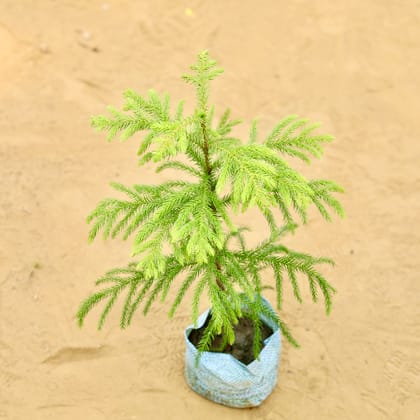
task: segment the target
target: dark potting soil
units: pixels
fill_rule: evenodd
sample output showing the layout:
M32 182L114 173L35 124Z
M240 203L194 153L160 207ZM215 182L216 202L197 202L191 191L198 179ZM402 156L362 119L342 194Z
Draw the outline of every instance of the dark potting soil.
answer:
M225 348L221 351L220 348L223 342L223 337L221 334L214 337L213 341L209 350L212 352L223 352L231 355L246 365L250 364L255 359L253 349L254 338L255 332L253 322L248 318L239 318L238 325L234 326L235 340L234 344L232 345L227 344ZM197 347L201 339L205 329L210 321L211 315L209 315L204 325L198 329L192 330L188 338L193 345ZM266 324L262 323L262 329L261 333L262 337L261 346L261 350L264 346L264 340L270 336L273 332Z

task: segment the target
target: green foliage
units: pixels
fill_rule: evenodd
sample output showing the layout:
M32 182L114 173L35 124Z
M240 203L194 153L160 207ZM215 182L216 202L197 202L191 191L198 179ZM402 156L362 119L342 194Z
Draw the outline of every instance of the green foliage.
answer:
M243 315L249 317L254 323L256 334L254 354L259 355L261 314L274 321L291 344L298 345L284 321L262 304L261 295L264 288L261 273L267 268L272 271L278 310L282 309L284 287L289 284L297 301L302 302L301 282L306 280L312 300L317 303L321 291L327 314L331 311L333 288L317 268L322 264L334 264L329 258L316 257L290 250L281 243L283 236L297 228L296 219L306 223L308 209L313 205L326 220L331 221L331 212L344 217L343 208L333 194L344 191L336 183L326 180L309 180L291 167L284 157L296 157L310 163L310 157L321 157L323 144L332 140L332 136L313 134L318 125L292 115L281 120L267 137L260 142L256 119L252 123L249 137L246 143L231 135L232 128L241 122L231 118L228 108L214 124L214 107L208 107L209 82L222 73L205 50L199 54L197 63L190 68L194 73L183 78L196 88L197 106L192 115L184 117L182 100L172 114L168 94L160 96L151 89L145 97L129 90L124 93L125 103L122 111L109 107L110 115L93 117L92 124L96 129L108 132L108 141L119 135L121 140L126 140L140 131L147 131L138 150L141 166L149 161L158 162L157 172L169 169L177 170L189 179L164 182L159 185L134 185L130 187L117 183L110 183L123 197L102 200L86 219L91 224L89 242L100 233L104 239L121 235L124 241L133 235L132 256L140 259L126 267L109 271L95 283L104 288L88 297L80 306L77 316L80 326L91 309L104 301L98 325L101 329L114 303L123 296L120 326L126 328L142 303L145 316L156 300L165 301L173 283L179 277L178 288L168 314L172 317L188 292L192 288L192 320L197 323L200 298L206 292L212 304L212 317L199 345L200 352L209 349L214 336L223 332L226 344L235 342L234 326ZM271 231L270 237L254 248L247 247L245 239L246 226L238 228L232 219L233 214L246 211L253 207L259 208ZM278 221L272 211L279 208L283 220Z
M299 119L297 115L292 115L285 118L279 122L264 142L269 147L284 154L299 158L307 163L311 163L309 155L319 158L323 153L322 143L332 141L333 137L329 135L310 135L320 125L316 123L308 125L308 119ZM300 130L300 132L295 132Z

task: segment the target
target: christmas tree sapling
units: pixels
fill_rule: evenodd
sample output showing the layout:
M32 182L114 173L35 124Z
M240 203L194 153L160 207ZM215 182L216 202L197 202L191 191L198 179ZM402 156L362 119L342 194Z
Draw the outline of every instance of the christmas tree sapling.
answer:
M261 313L278 324L283 334L292 344L298 345L280 316L262 305L262 269L271 268L277 299L277 309L281 309L284 278L290 280L297 301L302 301L298 280L300 276L306 278L314 302L318 301L318 289L322 294L328 314L331 308L331 299L334 289L317 269L319 264L333 264L332 260L294 251L281 244L282 236L297 227L296 217L306 224L308 206L315 205L325 220L330 220L330 209L343 217L343 208L332 194L343 190L335 182L324 180L308 180L286 162L281 155L295 157L309 163L311 157L321 157L323 143L332 141L332 136L312 133L319 126L293 115L282 119L265 139L258 140L256 121L252 123L249 138L245 143L231 135L231 129L241 121L230 119L229 109L224 112L217 124L214 123L214 108L208 106L209 82L223 72L204 50L199 54L197 63L191 67L193 74L182 77L196 88L197 104L192 115L184 116L182 102L171 112L168 95L160 96L152 90L144 97L131 90L126 91L123 112L109 107L110 116L97 116L92 119L92 127L108 132L108 141L120 134L121 140L126 140L141 130L146 132L138 150L141 166L151 161L158 164L157 173L172 168L189 175L192 182L177 179L156 185L139 185L127 186L117 183L110 185L126 197L104 199L87 218L92 225L89 237L90 242L101 232L104 239L121 235L123 239L133 236L132 257L138 258L123 268L111 269L95 283L102 288L81 303L77 316L80 327L93 307L104 300L104 306L98 322L100 329L120 294L124 300L120 321L121 328L128 327L141 303L146 316L157 297L163 302L178 276L182 278L168 314L173 316L189 288L193 287L192 320L197 323L200 298L206 291L212 306L211 317L197 346L200 352L209 350L216 336L223 337L223 347L235 343L235 326L241 318L249 318L254 326L253 352L256 358L261 350ZM256 206L267 221L271 234L256 247L250 248L245 243L245 228L236 226L231 216L247 210ZM278 221L273 213L274 208L280 209L282 220ZM164 253L164 245L171 251Z

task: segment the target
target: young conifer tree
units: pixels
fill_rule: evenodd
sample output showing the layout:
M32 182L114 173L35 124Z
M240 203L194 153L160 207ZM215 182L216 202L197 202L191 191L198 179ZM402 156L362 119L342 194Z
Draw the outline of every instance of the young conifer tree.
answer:
M234 344L234 326L243 315L253 320L255 328L254 351L256 357L260 350L261 324L260 313L279 324L284 336L294 345L299 346L281 318L262 303L262 286L261 269L272 269L277 299L277 308L281 310L283 285L285 278L291 283L296 299L302 301L298 277L306 278L314 302L318 301L318 291L322 293L327 314L331 311L332 294L335 290L318 270L318 264L333 264L333 260L293 251L280 243L282 236L296 229L296 217L306 224L308 206L314 205L326 220L330 221L330 210L344 216L343 208L332 194L343 190L335 182L324 180L308 180L289 165L281 155L296 157L309 163L311 157L321 157L323 143L332 141L332 136L312 133L319 126L293 115L282 119L265 139L258 140L256 120L252 122L249 138L245 143L231 135L231 129L241 121L230 119L229 108L224 112L217 124L214 123L214 108L208 106L209 82L223 72L209 56L207 50L199 53L197 63L191 67L192 73L182 77L196 88L197 104L193 115L183 116L183 100L171 113L168 94L160 96L151 89L146 97L131 90L126 91L123 112L109 107L110 116L97 116L92 119L93 127L108 132L109 142L118 134L123 141L140 131L148 132L139 146L140 166L149 162L158 163L157 172L172 168L192 176L194 181L173 180L157 185L134 185L130 187L112 182L112 187L123 194L125 198L111 198L101 201L87 219L92 225L89 237L91 242L101 230L104 239L121 235L124 240L133 236L132 257L139 258L125 267L110 270L95 283L103 288L83 301L77 313L78 322L81 327L88 312L100 302L105 301L98 325L100 329L114 304L122 294L124 301L120 321L121 328L128 327L141 303L146 316L157 297L163 302L178 276L182 278L168 315L172 317L189 288L193 288L192 318L195 325L198 317L200 297L206 292L211 302L211 318L198 346L200 351L208 350L215 335L223 334L226 343ZM247 247L244 236L245 228L236 226L231 216L245 211L256 206L267 221L271 234L255 248ZM273 213L274 208L280 209L283 220L277 221ZM164 253L164 244L169 245L170 252ZM178 154L185 158L177 161Z

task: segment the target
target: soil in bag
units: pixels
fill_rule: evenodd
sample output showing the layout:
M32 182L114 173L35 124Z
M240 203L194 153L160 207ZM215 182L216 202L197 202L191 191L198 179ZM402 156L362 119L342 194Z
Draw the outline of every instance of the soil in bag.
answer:
M235 340L233 345L226 344L223 349L223 344L224 338L222 334L215 336L209 350L211 352L223 352L231 355L246 365L250 364L255 359L253 349L254 338L255 332L253 322L248 318L239 318L238 325L234 326ZM209 315L204 325L198 329L192 330L188 337L192 344L197 347L208 324L211 318L211 315ZM262 322L261 339L261 350L264 346L264 340L269 337L273 333L272 329Z

